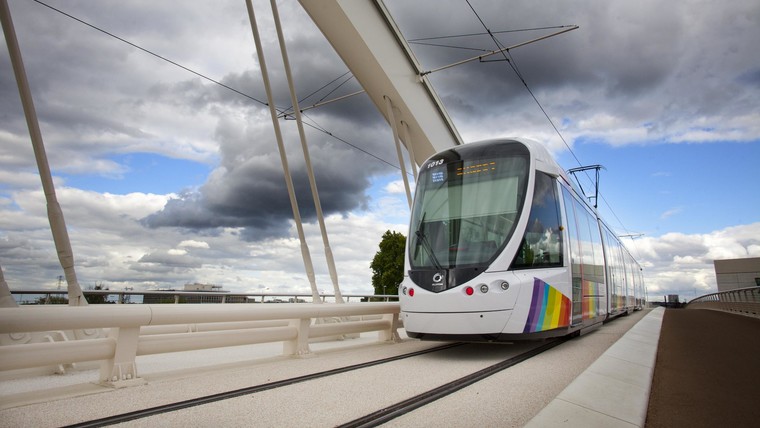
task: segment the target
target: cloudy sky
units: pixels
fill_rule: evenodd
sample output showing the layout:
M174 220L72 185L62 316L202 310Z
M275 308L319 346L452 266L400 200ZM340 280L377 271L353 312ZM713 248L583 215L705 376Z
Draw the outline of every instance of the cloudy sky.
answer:
M600 213L619 234L644 234L625 243L642 264L652 301L674 292L688 299L716 289L713 259L760 256L760 191L756 172L760 158L760 68L755 47L760 40L760 5L755 1L604 2L600 1L417 1L387 0L387 5L424 69L432 69L494 49L497 43L484 33L486 28L505 46L557 31L548 27L579 25L577 30L511 51L510 61L476 62L432 74L431 79L465 142L503 136L526 136L545 142L565 169L585 164L602 164ZM67 222L80 282L85 289L101 282L111 288L177 288L188 282L213 283L236 292L309 292L244 1L104 2L9 0L58 195ZM371 293L369 264L384 230L406 232L408 213L390 130L365 94L307 112L307 136L343 294ZM61 273L50 233L44 199L5 42L0 49L0 265L11 288L55 288ZM279 5L298 91L302 107L359 90L360 86L295 0L282 0ZM294 121L281 121L300 207L320 289L332 291ZM278 109L290 106L268 2L255 0Z

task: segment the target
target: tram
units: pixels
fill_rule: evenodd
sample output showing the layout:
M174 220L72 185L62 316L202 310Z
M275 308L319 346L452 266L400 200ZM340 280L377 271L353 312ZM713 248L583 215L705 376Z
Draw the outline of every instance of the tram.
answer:
M420 168L407 241L404 278L399 288L401 316L408 336L425 340L505 341L581 334L583 330L597 327L608 318L629 313L645 306L644 285L640 266L573 184L543 145L528 139L506 139L466 144L440 152L426 160Z

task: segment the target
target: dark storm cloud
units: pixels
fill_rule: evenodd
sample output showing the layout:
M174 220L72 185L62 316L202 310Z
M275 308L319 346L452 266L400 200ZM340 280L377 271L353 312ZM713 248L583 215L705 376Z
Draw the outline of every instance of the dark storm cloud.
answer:
M629 116L632 123L670 121L683 116L679 111L694 112L688 115L721 114L716 109L746 110L749 96L740 88L715 79L720 75L743 75L740 85L749 85L752 80L750 61L744 53L752 50L744 41L757 40L759 27L748 23L760 19L760 5L748 1L729 11L717 3L670 2L666 5L651 1L633 3L615 2L514 1L508 2L470 1L479 18L464 1L436 2L436 7L429 7L430 3L387 0L387 4L407 39L485 32L480 18L504 46L531 39L557 30L503 33L499 31L562 25L579 25L580 29L512 50L513 62L539 100L557 116L571 114L579 119L606 110ZM432 74L431 78L455 120L462 122L493 116L495 111L519 112L534 103L510 66L503 62L472 63ZM462 49L426 46L412 42L412 48L425 69L431 69L480 54ZM426 43L491 50L496 46L487 35L420 41ZM742 34L740 38L726 37L733 33ZM568 92L577 100L569 102Z
M741 83L760 88L760 68L754 68L743 73L737 78Z
M254 241L286 235L293 214L287 191L279 153L270 131L252 126L246 131L239 129L246 124L230 120L220 120L216 136L220 144L220 164L200 189L169 201L163 210L144 219L144 223L151 227L173 226L194 229L225 227L245 227L242 235L245 239ZM368 201L365 191L369 184L369 177L374 173L390 170L388 166L322 133L309 129L307 133L312 164L315 173L322 209L326 215L366 208ZM306 221L313 221L316 215L303 157L297 135L292 129L293 121L284 121L283 125L290 169L301 216ZM381 147L390 145L388 132L378 131L377 126L363 126L343 135L356 144L392 159L390 151ZM329 117L320 117L320 121L333 131L339 133L343 128Z
M220 115L214 137L219 145L219 165L199 189L169 201L163 210L145 218L142 222L151 227L181 227L193 230L226 227L242 227L241 237L250 241L286 236L293 213L287 192L279 154L271 126L268 108L253 100L224 88L206 88L206 84L193 84L189 82L162 87L157 93L164 99L186 100L186 105L202 108L210 101L221 106L245 108L245 119ZM376 156L393 161L395 156L390 131L366 95L361 95L304 113L311 159L316 178L322 209L326 215L366 208L368 203L366 192L373 174L390 171L388 165L349 145L354 145ZM302 21L284 21L289 55L299 98L317 92L301 102L302 109L324 99L328 99L361 89L354 79L337 89L342 79L325 88L327 83L346 73L347 69L324 39L317 34L312 24L287 30ZM316 214L299 140L294 121L280 119L300 214L304 221L314 221ZM267 64L278 110L288 110L291 102L278 51L266 48ZM265 103L262 79L258 69L226 74L220 81L224 84Z

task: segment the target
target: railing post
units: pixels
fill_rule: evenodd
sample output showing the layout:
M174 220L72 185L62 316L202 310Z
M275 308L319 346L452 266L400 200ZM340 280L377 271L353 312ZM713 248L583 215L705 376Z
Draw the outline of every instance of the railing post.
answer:
M399 313L384 314L382 319L390 321L390 328L386 330L379 331L379 340L387 342L398 342L401 340L397 330L399 322Z
M292 340L283 342L283 355L305 356L311 353L309 346L309 331L311 323L311 318L303 318L301 319L290 320L289 325L296 328L298 332L297 337Z
M132 327L112 328L109 333L108 337L116 340L116 345L113 357L101 363L100 376L100 380L103 384L117 388L142 384L146 383L144 379L138 378L136 366L136 356L139 339L140 326Z

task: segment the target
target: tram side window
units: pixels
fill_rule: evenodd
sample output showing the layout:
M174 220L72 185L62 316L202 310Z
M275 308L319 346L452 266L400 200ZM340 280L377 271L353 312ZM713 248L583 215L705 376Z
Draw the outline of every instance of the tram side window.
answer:
M512 265L512 269L520 269L562 266L562 239L560 233L559 205L557 201L557 190L556 180L543 172L536 172L535 189L528 225Z
M604 260L602 252L601 239L598 223L595 216L590 213L579 201L574 200L575 208L578 223L578 227L581 250L583 279L597 283L604 283Z

